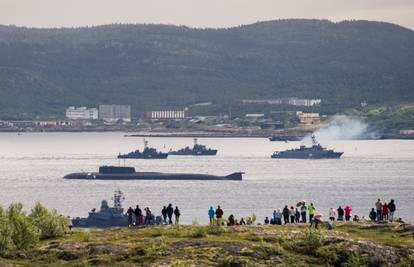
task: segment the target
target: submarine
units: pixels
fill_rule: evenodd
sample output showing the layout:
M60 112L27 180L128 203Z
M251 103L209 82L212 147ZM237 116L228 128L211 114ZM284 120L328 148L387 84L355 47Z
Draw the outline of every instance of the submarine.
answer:
M224 176L219 176L207 174L178 173L145 172L136 172L135 167L109 166L100 166L98 172L84 172L72 173L68 174L63 177L65 179L75 179L98 180L204 180L226 180L241 181L243 172L235 172L231 174Z

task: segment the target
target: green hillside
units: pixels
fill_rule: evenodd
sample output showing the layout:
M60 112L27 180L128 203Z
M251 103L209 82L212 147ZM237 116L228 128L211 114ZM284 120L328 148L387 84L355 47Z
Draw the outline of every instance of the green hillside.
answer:
M195 29L184 27L161 25L118 25L65 29L33 29L0 25L0 118L63 117L65 107L72 105L96 106L103 103L131 104L134 115L142 111L163 108L179 108L199 102L211 101L215 104L207 112L219 112L227 109L227 105L237 98L287 97L291 96L323 98L326 109L332 112L355 106L364 100L371 104L398 103L402 101L414 101L414 32L399 26L381 22L353 21L334 23L324 20L282 20L265 22L225 29Z

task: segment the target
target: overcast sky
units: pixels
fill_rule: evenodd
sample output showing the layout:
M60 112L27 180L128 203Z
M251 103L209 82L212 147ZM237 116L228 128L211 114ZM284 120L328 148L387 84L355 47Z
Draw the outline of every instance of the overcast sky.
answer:
M364 19L390 22L414 29L414 0L288 0L282 1L276 0L123 0L0 0L0 24L39 27L65 27L108 24L113 23L156 23L185 25L195 27L227 27L259 21L287 18L322 18L337 21L349 19Z

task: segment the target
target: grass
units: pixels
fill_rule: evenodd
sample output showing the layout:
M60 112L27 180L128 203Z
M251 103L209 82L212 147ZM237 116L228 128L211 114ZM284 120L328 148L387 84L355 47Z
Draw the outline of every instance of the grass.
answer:
M5 263L23 266L129 266L151 266L155 265L176 266L318 266L355 266L368 264L370 252L369 246L359 247L357 240L362 240L376 244L387 244L391 250L390 254L398 252L407 255L391 263L395 265L407 266L413 262L408 249L414 249L413 238L414 234L401 231L401 227L397 224L368 228L364 225L337 224L334 230L311 230L305 226L239 226L233 227L187 226L136 228L116 228L105 230L76 230L72 233L58 239L41 241L41 245L29 255L19 256L12 258L0 258L0 264Z

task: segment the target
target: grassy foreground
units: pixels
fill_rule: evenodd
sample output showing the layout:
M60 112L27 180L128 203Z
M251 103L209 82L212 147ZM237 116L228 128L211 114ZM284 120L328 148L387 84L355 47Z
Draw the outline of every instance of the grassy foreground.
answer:
M348 223L350 224L335 224L333 230L315 230L303 225L283 226L245 226L223 227L193 226L133 228L116 228L105 230L76 230L60 238L43 240L37 248L29 253L22 253L6 258L0 258L0 266L90 266L94 265L107 266L268 266L414 266L414 227L410 225L393 224L373 225Z

